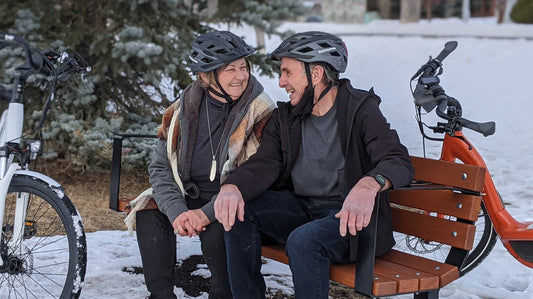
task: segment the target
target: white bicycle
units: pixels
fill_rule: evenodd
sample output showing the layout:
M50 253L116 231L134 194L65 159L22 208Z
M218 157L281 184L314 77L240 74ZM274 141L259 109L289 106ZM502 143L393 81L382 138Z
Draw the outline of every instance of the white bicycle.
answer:
M9 103L8 108L3 111L0 121L0 226L1 230L0 247L0 298L79 298L86 268L86 240L81 217L69 198L65 195L63 187L50 177L29 169L30 162L38 158L41 153L41 129L48 110L53 101L57 85L67 81L74 74L86 75L91 69L76 52L69 50L60 53L53 51L42 52L32 47L21 37L9 34L0 34L0 50L8 46L24 48L26 62L15 69L15 74L9 88L0 85L0 101ZM49 95L45 103L41 117L36 126L34 137L28 138L27 134L23 134L24 110L22 95L26 81L31 75L42 75L47 79Z

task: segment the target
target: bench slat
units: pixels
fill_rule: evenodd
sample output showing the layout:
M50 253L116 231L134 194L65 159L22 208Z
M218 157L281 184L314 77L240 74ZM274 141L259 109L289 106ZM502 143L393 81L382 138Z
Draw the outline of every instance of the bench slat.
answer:
M472 221L476 221L479 215L481 199L481 197L479 196L455 193L449 190L419 190L400 190L389 193L389 199L391 203L394 203L433 212L437 211L441 214L449 215Z
M377 266L387 268L397 273L401 276L404 274L414 277L418 280L418 285L417 290L422 291L436 289L439 287L439 277L435 275L412 268L407 266L401 265L384 260L380 259L376 259L375 264Z
M330 267L330 279L332 280L353 288L355 284L355 263L350 263L346 264L335 264ZM396 289L396 286L393 287Z
M372 293L376 296L384 296L396 294L397 290L397 282L394 280L385 277L375 276L374 274L374 278L372 286Z
M444 286L458 278L459 278L459 272L457 267L443 263L417 256L394 250L392 250L380 257L380 259L405 266L438 276L440 280L439 283L440 287L444 287Z
M272 244L274 245L262 246L262 256L287 264L288 264L288 258L285 254L284 246L280 244Z
M397 282L397 286L396 293L410 293L417 292L419 284L418 280L416 276L405 273L400 273L383 265L384 264L377 263L377 259L374 268L374 276L379 277L384 277L393 280Z
M482 167L437 160L411 156L411 160L415 169L415 180L419 180L432 183L453 186L464 189L480 192L483 190L486 169Z
M473 246L473 241L475 234L475 225L468 224L449 220L441 218L393 207L392 209L393 229L395 231L425 239L442 243L463 249L471 250Z

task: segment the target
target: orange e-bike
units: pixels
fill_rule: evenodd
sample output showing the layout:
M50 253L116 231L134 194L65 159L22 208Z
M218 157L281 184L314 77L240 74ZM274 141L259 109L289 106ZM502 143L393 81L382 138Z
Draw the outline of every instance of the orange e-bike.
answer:
M451 41L446 43L444 48L436 58L429 57L429 61L422 66L411 79L411 89L414 99L416 111L416 117L423 140L442 141L440 159L451 162L480 166L487 169L484 181L484 189L479 217L476 223L476 238L473 249L469 253L466 261L460 270L461 275L473 269L485 259L493 248L498 237L511 255L522 264L533 269L533 222L520 222L513 218L506 209L492 179L488 169L481 155L463 133L463 128L469 129L487 136L495 133L495 122L474 122L462 117L462 108L460 103L457 99L447 95L441 85L439 77L442 73L442 62L457 46L457 41ZM426 240L420 240L413 237L406 237L396 246L402 246L401 250L408 250L422 255L429 254L441 254L445 259L450 249L443 245ZM437 117L445 121L437 121L437 125L429 125L421 118L435 109ZM429 137L428 130L433 132ZM443 134L443 138L436 136Z

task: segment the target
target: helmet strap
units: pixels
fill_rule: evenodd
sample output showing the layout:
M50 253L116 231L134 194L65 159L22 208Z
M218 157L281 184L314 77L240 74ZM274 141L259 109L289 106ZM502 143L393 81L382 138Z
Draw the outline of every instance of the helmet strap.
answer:
M209 91L216 95L225 99L230 106L233 106L235 101L231 98L231 97L223 88L220 83L218 79L218 73L216 69L215 68L214 73L215 81L217 85L221 92L217 91L211 87L208 88Z
M314 100L314 87L312 83L310 68L309 63L304 63L308 84L304 91L304 93L301 98L299 102L291 111L291 120L299 116L303 120L307 118L311 114L314 107L329 91L332 87L331 83L322 91L319 97L315 103Z

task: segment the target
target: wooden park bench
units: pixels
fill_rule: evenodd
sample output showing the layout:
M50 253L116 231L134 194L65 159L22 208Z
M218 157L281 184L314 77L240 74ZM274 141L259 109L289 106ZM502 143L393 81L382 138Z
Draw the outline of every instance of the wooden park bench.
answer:
M473 245L475 234L475 223L480 212L481 196L485 175L485 168L418 157L411 157L415 170L415 180L412 185L402 189L388 192L392 210L393 229L396 234L409 235L423 242L431 242L432 246L438 243L451 246L446 261L438 261L412 253L393 250L382 256L375 257L377 222L378 222L376 210L368 227L359 232L359 243L357 263L332 265L330 269L330 280L334 281L353 288L355 292L374 298L385 296L413 293L415 298L438 298L440 289L460 277L460 269ZM114 156L111 191L110 207L117 211L127 211L127 204L131 199L118 199L118 186L120 179L120 156L116 167ZM264 245L261 252L264 257L288 264L283 245Z

